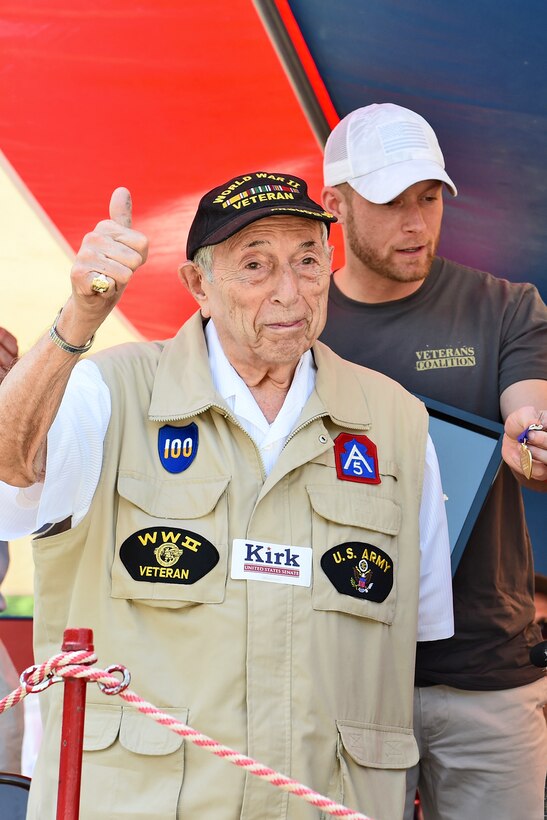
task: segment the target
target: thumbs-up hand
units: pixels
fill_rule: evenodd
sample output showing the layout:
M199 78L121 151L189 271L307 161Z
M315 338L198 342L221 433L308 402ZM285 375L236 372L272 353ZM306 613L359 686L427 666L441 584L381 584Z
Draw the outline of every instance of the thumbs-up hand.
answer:
M125 188L117 188L112 195L110 203L110 219L99 222L93 231L85 236L72 269L73 295L89 298L97 304L98 300L108 302L110 310L117 303L135 270L146 261L148 245L147 237L131 228L132 216L132 205L130 192Z
M130 192L121 186L113 192L110 203L109 218L98 223L93 231L86 235L76 256L71 272L72 296L63 311L65 318L63 324L70 323L68 331L74 334L76 325L83 335L92 335L117 303L136 269L146 261L148 250L148 241L145 235L132 229L132 202Z

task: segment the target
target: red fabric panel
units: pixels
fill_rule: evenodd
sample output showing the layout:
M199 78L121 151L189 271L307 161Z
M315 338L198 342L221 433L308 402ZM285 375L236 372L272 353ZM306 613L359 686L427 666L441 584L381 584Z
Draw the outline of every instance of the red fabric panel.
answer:
M0 64L2 84L0 99L0 148L75 251L85 233L106 216L110 194L117 185L126 185L133 193L135 227L150 234L151 256L125 294L119 308L148 339L171 335L196 307L177 280L176 269L184 259L187 228L201 194L233 175L260 169L289 172L305 177L315 198L321 193L321 153L250 0L208 0L202 4L174 0L70 0L22 0L0 10Z

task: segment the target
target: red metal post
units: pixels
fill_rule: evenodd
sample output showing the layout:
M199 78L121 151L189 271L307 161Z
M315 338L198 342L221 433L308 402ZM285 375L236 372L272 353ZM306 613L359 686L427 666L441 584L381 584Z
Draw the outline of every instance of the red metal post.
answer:
M86 679L64 678L64 693L57 809L56 820L78 820L79 812L84 722L85 717ZM62 651L70 652L80 650L93 651L93 633L91 629L65 629Z

